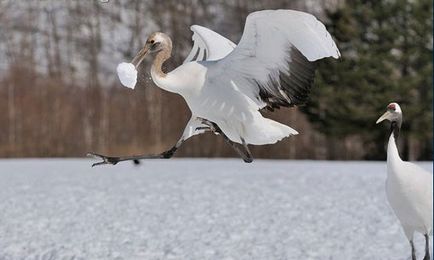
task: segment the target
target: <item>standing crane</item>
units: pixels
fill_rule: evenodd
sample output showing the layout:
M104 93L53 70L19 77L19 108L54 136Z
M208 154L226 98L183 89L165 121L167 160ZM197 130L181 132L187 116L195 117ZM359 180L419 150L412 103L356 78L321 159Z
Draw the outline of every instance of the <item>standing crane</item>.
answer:
M433 175L413 163L402 161L398 152L397 143L402 122L402 111L400 107L397 103L390 103L387 107L386 112L377 120L377 124L385 120L391 121L390 136L387 151L387 169L386 192L387 198L395 214L399 220L403 228L405 234L411 246L411 250L412 260L416 260L416 254L413 240L413 236L416 231L424 235L425 239L425 253L424 260L430 260L429 245L429 237L432 233L433 209Z

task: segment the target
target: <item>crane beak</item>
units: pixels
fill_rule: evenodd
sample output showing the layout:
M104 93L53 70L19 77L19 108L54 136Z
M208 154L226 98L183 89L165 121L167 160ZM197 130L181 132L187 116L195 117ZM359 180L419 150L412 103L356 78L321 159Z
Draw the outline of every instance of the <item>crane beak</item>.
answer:
M387 111L376 121L376 125L377 124L387 119L390 120L390 118L392 114L391 112Z
M148 52L149 48L150 47L146 46L139 51L133 59L131 63L137 68L143 60Z

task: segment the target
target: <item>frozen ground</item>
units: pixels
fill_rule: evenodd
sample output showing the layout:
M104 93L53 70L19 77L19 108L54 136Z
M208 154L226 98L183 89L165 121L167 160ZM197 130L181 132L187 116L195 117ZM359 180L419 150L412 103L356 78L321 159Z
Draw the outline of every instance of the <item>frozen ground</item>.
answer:
M126 163L113 166L90 168L91 160L76 159L72 160L0 160L0 259L30 259L34 260L75 259L123 259L127 260L144 259L251 260L296 259L370 259L408 259L410 251L407 242L395 217L386 202L384 188L386 169L385 162L325 162L303 161L273 161L257 160L250 165L237 160L208 160L178 159L159 161L147 161L139 167ZM418 235L416 241L420 259L423 252L423 238ZM420 163L425 168L431 171L432 163Z

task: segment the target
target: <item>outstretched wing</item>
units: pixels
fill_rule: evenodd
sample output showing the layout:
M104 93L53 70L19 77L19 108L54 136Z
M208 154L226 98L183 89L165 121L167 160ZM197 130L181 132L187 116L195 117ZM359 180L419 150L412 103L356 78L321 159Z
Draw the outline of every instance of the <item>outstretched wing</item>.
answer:
M283 106L291 106L303 104L307 99L313 82L315 71L315 61L322 58L329 57L340 58L340 52L324 25L313 16L303 12L288 10L266 10L252 13L247 18L243 34L238 46L224 58L216 62L213 72L209 76L209 84L228 85L245 94L257 104L259 108L267 107L271 109Z
M198 25L194 25L189 28L193 31L192 41L193 39L194 44L189 54L183 63L186 63L192 61L215 60L221 59L228 55L236 46L233 42L213 31L204 27Z

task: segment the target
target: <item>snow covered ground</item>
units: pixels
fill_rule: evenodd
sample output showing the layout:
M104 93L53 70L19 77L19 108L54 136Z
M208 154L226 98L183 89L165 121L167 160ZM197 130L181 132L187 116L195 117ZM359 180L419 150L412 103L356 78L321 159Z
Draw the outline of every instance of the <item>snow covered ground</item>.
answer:
M402 230L386 201L384 189L386 174L386 162L342 162L257 160L250 165L234 159L176 159L160 161L146 161L139 168L125 162L116 166L90 168L91 160L82 159L56 160L36 160L0 160L0 260L19 259L46 260L63 259L118 259L132 260L139 259L209 259L222 260L257 259L261 260L286 259L382 259L409 259L410 249ZM416 240L419 258L423 257L423 237L417 234ZM419 163L432 172L432 163Z

